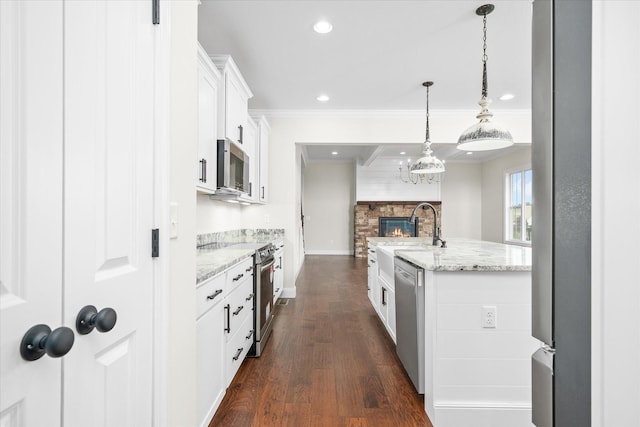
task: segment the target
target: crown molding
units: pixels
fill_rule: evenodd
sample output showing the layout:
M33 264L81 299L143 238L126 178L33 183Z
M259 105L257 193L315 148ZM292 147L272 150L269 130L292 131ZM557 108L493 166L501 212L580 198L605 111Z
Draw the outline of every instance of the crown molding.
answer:
M279 110L275 109L269 110L250 109L250 114L255 115L263 115L268 118L374 118L378 119L383 118L393 119L402 118L417 118L424 119L425 114L425 110L350 110L346 109L326 110ZM475 116L479 113L477 109L472 110L430 110L430 118L445 119L449 118L458 120L462 119L475 120ZM531 109L513 110L502 110L492 109L494 116L503 117L527 119L531 118Z

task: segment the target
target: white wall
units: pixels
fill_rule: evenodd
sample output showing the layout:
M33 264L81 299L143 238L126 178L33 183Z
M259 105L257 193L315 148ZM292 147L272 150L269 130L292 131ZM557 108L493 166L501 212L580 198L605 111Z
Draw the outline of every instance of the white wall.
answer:
M482 168L482 240L498 242L502 243L504 240L504 228L503 224L504 212L504 176L505 172L516 167L527 166L531 167L531 147L527 147L520 151L483 163Z
M179 237L170 241L169 252L170 281L166 304L168 328L166 361L167 369L166 385L167 426L196 425L196 359L195 286L196 280L195 257L196 233L195 229L196 213L194 162L197 157L197 44L197 0L171 1L171 56L170 79L171 86L170 99L171 110L170 125L170 201L179 204ZM161 18L164 26L169 22Z
M324 163L308 163L303 171L304 217L304 228L305 250L306 254L323 254L346 255L353 254L354 201L354 163Z
M482 165L478 163L455 163L447 162L445 172L441 182L442 204L442 217L441 236L446 241L448 237L463 237L473 239L481 239L483 197L482 196Z
M396 158L385 157L376 159L368 166L356 165L356 201L441 201L440 183L438 182L413 184L400 181L399 162L402 159ZM404 178L408 175L405 165Z
M592 388L592 425L598 427L640 425L640 327L640 289L638 276L640 229L637 222L640 215L640 191L637 162L640 157L640 127L639 123L640 73L640 1L593 1L592 138Z
M198 194L197 199L197 207L196 230L197 234L204 234L208 233L248 228L243 226L243 212L251 207L215 200L211 200L207 194Z

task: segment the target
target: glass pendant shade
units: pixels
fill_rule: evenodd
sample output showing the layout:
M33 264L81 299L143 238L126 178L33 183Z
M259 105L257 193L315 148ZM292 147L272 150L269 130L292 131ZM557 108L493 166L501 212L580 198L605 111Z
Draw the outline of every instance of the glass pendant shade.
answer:
M483 64L482 95L478 103L482 109L476 117L480 122L466 129L459 138L457 144L457 149L468 151L484 151L505 148L513 145L513 138L509 131L491 122L493 114L487 109L491 101L488 97L487 80L486 28L486 16L494 10L494 5L490 4L486 4L476 9L476 14L483 17L483 55L482 60Z

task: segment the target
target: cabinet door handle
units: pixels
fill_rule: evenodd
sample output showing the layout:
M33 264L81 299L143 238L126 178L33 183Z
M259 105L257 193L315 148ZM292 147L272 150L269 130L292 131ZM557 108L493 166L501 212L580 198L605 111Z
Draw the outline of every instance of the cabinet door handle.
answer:
M224 291L221 289L217 289L213 294L206 296L207 300L212 300L214 299Z
M240 274L232 279L233 281L237 281L245 275L242 273L240 273Z
M261 199L264 199L265 198L264 193L265 187L263 186L261 186Z
M247 272L251 272L253 269L253 267L249 267L244 271Z
M376 263L376 261L372 259L371 262L372 263Z
M243 126L241 125L238 126L239 132L239 138L238 142L242 144L243 142Z
M244 307L245 306L239 306L236 311L233 312L233 315L236 316L241 312Z
M201 169L200 170L200 176L199 181L204 182L206 182L206 158L205 160L204 158L199 161Z
M280 290L280 288L277 288L274 293L278 293Z
M254 294L252 293L248 295L245 299L245 301L250 301L254 296Z
M385 296L386 296L386 288L383 287L382 290L382 305L386 305L387 304Z
M245 337L247 341L248 340L253 336L254 331L252 330L250 330L248 335Z
M239 348L233 358L234 361L236 361L239 359L241 352L242 354L243 349L244 348Z
M230 328L230 306L228 303L224 308L226 312L226 325L224 329L225 332L230 333L231 329Z

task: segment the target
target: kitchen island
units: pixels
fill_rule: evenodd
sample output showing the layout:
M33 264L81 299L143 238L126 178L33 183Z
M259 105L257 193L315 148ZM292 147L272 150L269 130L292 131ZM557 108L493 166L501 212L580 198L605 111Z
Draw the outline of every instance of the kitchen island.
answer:
M531 336L531 248L466 239L447 239L447 248L433 247L426 238L368 238L369 247L377 249L377 259L381 269L385 268L381 256L392 248L396 256L424 270L424 309L425 409L433 424L439 427L456 426L531 426L531 391L530 356L541 344ZM382 280L389 280L390 272L381 272ZM396 306L396 311L404 309Z

